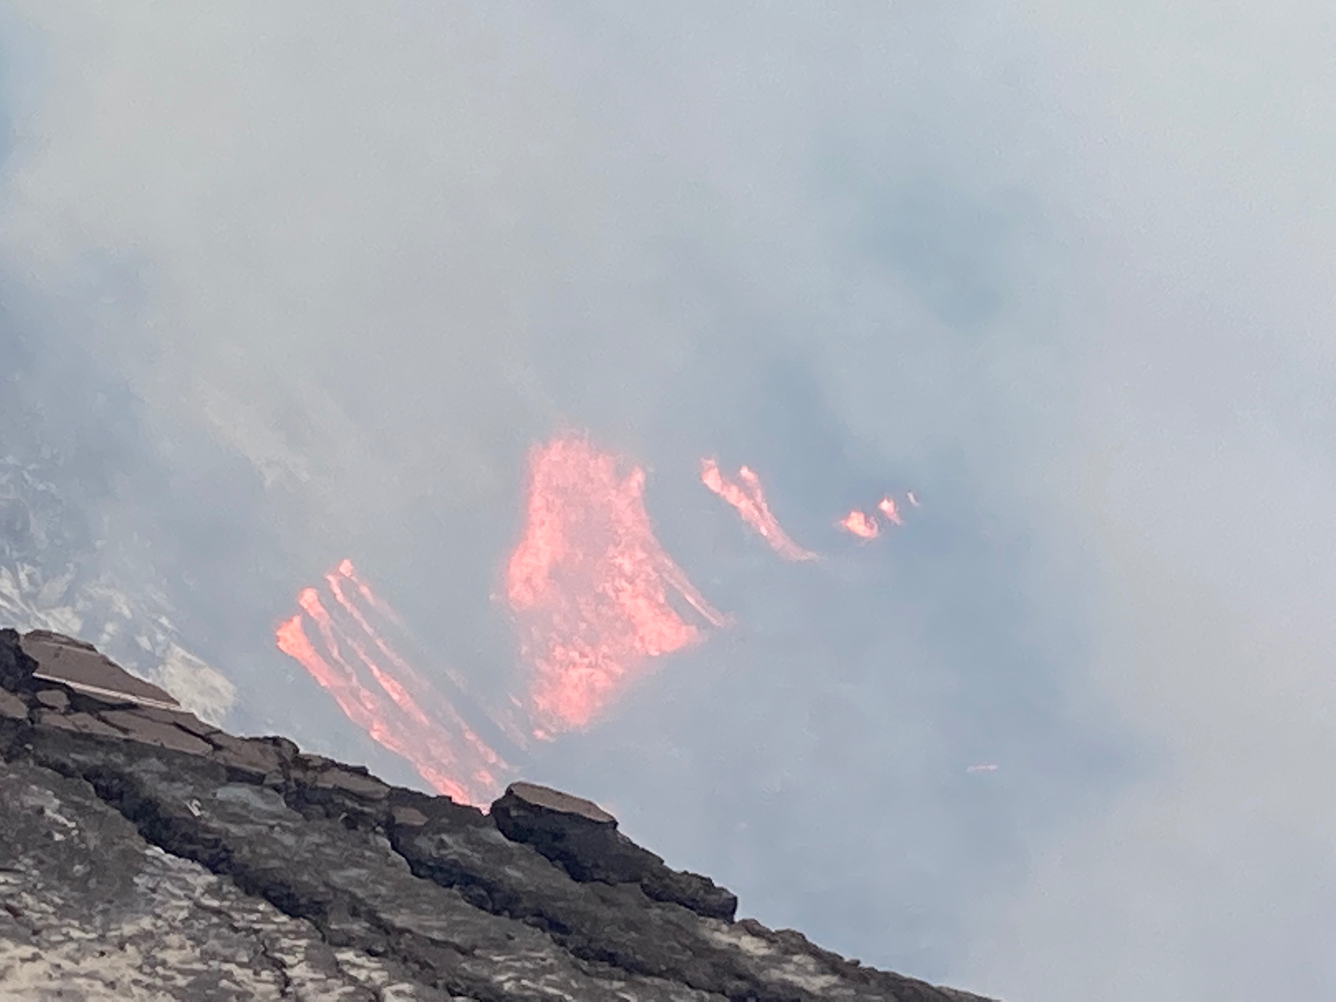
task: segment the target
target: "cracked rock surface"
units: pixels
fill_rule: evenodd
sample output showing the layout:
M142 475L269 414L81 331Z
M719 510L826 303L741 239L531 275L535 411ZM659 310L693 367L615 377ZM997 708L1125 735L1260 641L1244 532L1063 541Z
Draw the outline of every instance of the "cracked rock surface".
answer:
M617 831L615 819L587 801L528 784L515 783L488 813L378 781L364 770L300 752L284 738L234 738L182 711L160 690L148 694L103 658L94 674L60 671L60 662L92 664L88 646L55 634L0 631L0 984L0 1000L403 1000L559 1000L804 1002L817 999L982 1002L979 997L864 967L816 948L800 935L733 918L737 898L704 877L676 871Z

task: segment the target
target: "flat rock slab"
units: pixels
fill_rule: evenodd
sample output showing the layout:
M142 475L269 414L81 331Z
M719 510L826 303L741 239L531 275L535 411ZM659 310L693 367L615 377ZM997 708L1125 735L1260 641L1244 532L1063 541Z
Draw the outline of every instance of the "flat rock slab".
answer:
M102 720L123 732L132 740L197 755L208 755L212 750L212 745L172 723L165 723L145 716L133 710L107 710L98 714Z
M594 802L544 786L522 781L510 784L507 792L532 805L544 808L559 813L577 815L598 824L616 824L615 817L601 808Z
M47 631L33 631L22 636L21 649L38 664L37 676L62 682L76 689L95 695L141 703L145 705L179 708L177 701L166 691L130 674L88 644L63 635Z

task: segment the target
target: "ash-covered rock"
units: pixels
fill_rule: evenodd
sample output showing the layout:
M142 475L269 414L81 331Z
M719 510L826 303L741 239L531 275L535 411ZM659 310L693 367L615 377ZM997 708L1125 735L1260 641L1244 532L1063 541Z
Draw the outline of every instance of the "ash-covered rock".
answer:
M592 803L532 784L514 784L487 814L442 798L390 786L361 769L302 752L285 738L236 738L194 717L82 644L59 635L0 631L0 813L0 997L11 998L238 1000L244 999L709 1000L885 1000L961 1002L975 997L859 966L815 947L797 933L772 931L750 920L732 921L737 899L705 878L676 871L617 831L616 820Z

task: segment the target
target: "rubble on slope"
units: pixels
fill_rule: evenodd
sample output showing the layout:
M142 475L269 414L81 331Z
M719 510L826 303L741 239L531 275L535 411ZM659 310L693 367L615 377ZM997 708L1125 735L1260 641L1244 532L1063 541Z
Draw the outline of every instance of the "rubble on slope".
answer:
M616 819L588 801L526 783L514 783L489 813L380 781L363 769L300 752L286 738L236 738L182 710L168 694L125 673L86 644L55 633L0 630L0 798L9 808L0 816L0 994L7 998L157 999L536 1000L739 1000L801 1002L818 999L982 1002L974 996L861 966L811 945L802 935L733 918L737 898L704 877L676 871L617 831Z

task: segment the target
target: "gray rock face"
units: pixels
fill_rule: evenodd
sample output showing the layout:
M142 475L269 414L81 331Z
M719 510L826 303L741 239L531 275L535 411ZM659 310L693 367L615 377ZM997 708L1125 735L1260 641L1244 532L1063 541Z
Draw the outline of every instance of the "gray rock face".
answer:
M732 919L737 899L704 877L678 872L618 832L615 819L590 802L530 784L515 784L489 813L383 783L361 769L303 753L283 738L235 738L122 683L115 665L101 661L96 677L62 682L50 662L77 643L58 637L24 637L0 630L0 865L0 999L165 1000L337 999L360 1000L722 1000L900 1000L904 1002L964 1002L978 997L863 967L816 948L799 934Z

